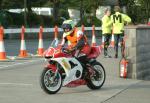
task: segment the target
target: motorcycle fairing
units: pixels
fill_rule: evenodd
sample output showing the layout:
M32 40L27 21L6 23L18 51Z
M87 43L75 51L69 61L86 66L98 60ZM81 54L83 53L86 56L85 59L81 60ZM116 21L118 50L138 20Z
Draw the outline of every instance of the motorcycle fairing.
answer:
M89 55L88 54L88 58L96 58L100 55L102 47L100 46L92 46L91 49L91 51Z
M70 82L75 80L80 79L82 74L83 68L78 60L74 58L67 58L64 57L60 58L52 58L51 60L58 62L63 68L66 74L66 76L63 82L63 86L64 86ZM71 68L71 64L68 62L70 61L75 64L75 66ZM81 73L80 74L77 78L76 74L77 71Z
M46 67L49 69L50 69L54 72L56 72L57 68L56 65L52 64L48 64Z

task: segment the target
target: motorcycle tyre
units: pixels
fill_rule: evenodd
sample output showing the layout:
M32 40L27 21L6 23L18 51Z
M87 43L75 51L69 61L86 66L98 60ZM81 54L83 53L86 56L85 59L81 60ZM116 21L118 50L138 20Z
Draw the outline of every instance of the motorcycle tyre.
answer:
M87 87L93 90L95 90L100 89L103 85L105 81L106 77L105 69L104 68L101 63L97 62L96 62L92 63L92 65L93 69L95 65L98 65L102 68L100 69L104 71L103 72L104 78L102 83L100 83L102 84L98 86L94 85L91 79L87 79Z
M44 79L45 73L49 70L51 69L47 68L44 68L44 69L41 74L40 79L40 85L44 92L48 93L49 94L55 94L61 89L62 85L62 78L59 72L58 72L60 76L61 81L61 85L60 86L57 90L53 91L48 90L45 85L44 83Z

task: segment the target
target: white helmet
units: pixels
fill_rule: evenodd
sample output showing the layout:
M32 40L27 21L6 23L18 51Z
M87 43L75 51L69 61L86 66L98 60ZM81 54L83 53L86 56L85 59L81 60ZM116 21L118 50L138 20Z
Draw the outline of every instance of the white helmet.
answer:
M62 28L65 29L69 29L70 32L75 26L75 22L72 20L65 20L62 25Z

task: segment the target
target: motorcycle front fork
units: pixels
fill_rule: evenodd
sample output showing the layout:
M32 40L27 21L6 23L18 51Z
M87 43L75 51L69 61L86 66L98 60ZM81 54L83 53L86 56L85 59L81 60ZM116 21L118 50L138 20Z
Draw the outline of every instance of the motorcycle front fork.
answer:
M95 73L94 69L93 68L90 64L84 64L83 68L82 79L87 79L92 77Z

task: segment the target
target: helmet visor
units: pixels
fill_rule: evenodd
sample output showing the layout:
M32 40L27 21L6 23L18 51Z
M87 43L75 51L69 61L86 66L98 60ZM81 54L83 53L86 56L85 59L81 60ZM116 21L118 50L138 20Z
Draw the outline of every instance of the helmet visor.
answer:
M67 29L71 30L72 28L71 24L62 24L62 27L64 30Z

